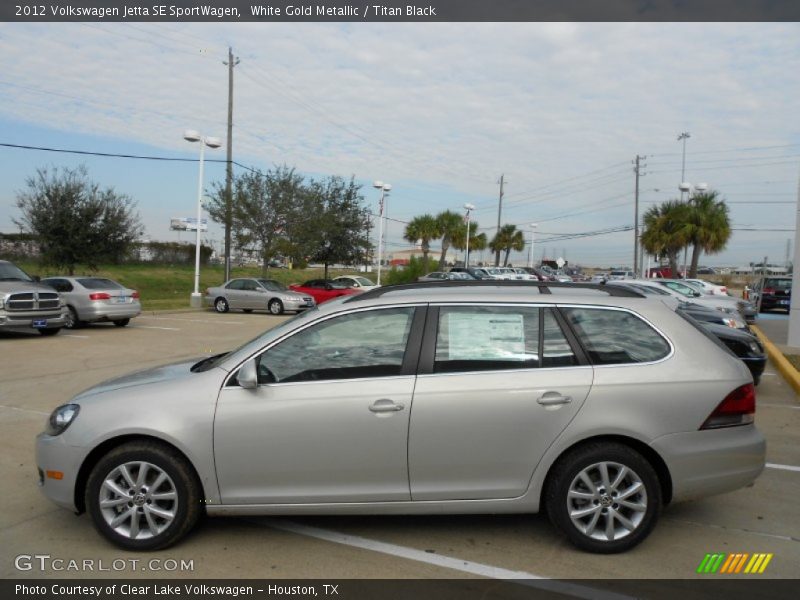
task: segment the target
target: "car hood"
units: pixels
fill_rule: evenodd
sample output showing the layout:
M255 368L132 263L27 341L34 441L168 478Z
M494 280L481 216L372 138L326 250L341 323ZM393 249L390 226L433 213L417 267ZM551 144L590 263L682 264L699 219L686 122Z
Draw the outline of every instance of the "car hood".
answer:
M106 392L125 388L148 385L191 376L191 367L204 357L188 360L139 371L104 381L78 394L73 400L77 401Z
M51 287L42 283L17 280L11 281L0 281L0 293L13 293L36 292L41 292L43 291L50 292L56 291Z

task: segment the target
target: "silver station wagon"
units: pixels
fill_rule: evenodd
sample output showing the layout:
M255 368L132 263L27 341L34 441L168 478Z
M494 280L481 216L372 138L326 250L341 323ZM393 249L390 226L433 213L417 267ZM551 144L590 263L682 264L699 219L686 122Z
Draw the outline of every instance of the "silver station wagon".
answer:
M553 524L581 549L605 553L625 551L650 534L665 504L734 490L752 483L764 468L766 442L754 425L755 394L750 371L717 340L655 298L620 287L511 281L394 285L339 299L299 314L230 353L158 368L102 383L54 410L35 445L40 485L49 499L75 512L87 511L101 534L123 548L138 550L162 549L182 538L204 512L210 515L533 513L545 509Z

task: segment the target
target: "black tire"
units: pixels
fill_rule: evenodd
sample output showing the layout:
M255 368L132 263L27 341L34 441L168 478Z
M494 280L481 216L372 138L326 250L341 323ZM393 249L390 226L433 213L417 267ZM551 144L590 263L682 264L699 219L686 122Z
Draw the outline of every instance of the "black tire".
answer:
M269 312L273 315L279 315L283 314L284 310L284 306L280 300L276 298L271 300L268 304L268 308Z
M78 313L75 309L70 306L67 315L67 320L64 326L68 329L79 329L77 328L82 327L86 324L78 318Z
M217 313L227 313L230 309L229 305L227 301L224 297L218 297L214 302L214 307Z
M123 327L127 326L130 322L130 318L125 318L127 319L114 320L113 322L115 326L119 327Z
M39 329L39 333L44 336L53 336L57 334L58 334L61 329L62 328L48 328L46 329Z
M579 447L561 457L552 467L545 492L544 503L551 522L577 547L586 551L606 554L623 552L639 544L650 534L658 519L662 506L662 495L659 479L651 464L640 454L628 446L613 442L596 442ZM620 473L624 474L614 491L605 488L601 476L601 465L605 465L609 481L613 484ZM579 476L583 471L595 486L594 493ZM639 490L624 498L624 505L616 495L632 490ZM611 541L607 536L606 524L612 523ZM620 516L634 528L630 531L616 515ZM587 533L593 519L595 526L593 536ZM586 498L569 496L571 488L575 494L585 494ZM570 515L571 509L580 523L575 523ZM646 510L631 510L633 504ZM627 473L617 467L625 467ZM587 514L580 516L582 510Z
M156 441L137 441L124 444L112 450L94 466L88 480L85 495L85 504L97 531L114 544L127 550L150 551L166 548L176 543L192 529L203 512L201 487L191 466L173 449ZM149 463L151 468L146 472L151 476L159 476L159 470L169 477L157 489L164 490L165 485L174 491L177 498L173 500L155 500L145 499L147 485L156 485L156 481L145 481L145 485L132 491L123 487L131 496L131 501L114 508L100 506L101 494L117 496L104 485L123 464L132 468L128 471L134 480L140 474L135 469L142 463ZM175 513L172 519L164 529L149 537L145 537L150 531L147 516L144 512L146 505ZM133 521L128 526L128 536L113 528L106 519L113 515L118 510L120 515L132 511L138 527L142 528L134 539L129 537ZM160 517L150 514L157 526L167 523L159 523ZM118 486L125 486L124 479L119 479ZM155 495L158 490L148 490ZM120 524L125 527L126 519Z

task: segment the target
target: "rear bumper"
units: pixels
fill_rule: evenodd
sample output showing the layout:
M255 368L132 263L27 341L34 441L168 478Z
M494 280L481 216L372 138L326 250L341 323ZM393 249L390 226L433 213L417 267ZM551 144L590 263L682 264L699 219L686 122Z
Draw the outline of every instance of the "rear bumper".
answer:
M109 321L133 318L137 316L141 313L141 304L137 302L128 304L112 305L103 304L81 308L78 312L80 320L89 322L102 321Z
M664 459L671 475L674 502L709 496L735 490L747 486L759 476L765 465L766 441L754 425L742 426L667 435L654 440L650 446Z
M741 359L749 369L755 381L757 381L764 372L767 361L766 355L759 358L743 358Z

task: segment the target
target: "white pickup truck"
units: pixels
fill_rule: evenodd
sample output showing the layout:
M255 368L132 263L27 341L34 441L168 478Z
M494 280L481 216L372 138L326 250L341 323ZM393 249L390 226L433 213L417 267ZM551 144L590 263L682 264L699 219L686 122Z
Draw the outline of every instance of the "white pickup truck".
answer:
M53 288L37 282L11 262L0 260L0 331L27 330L36 330L43 335L56 335L66 323L66 308L59 295Z

